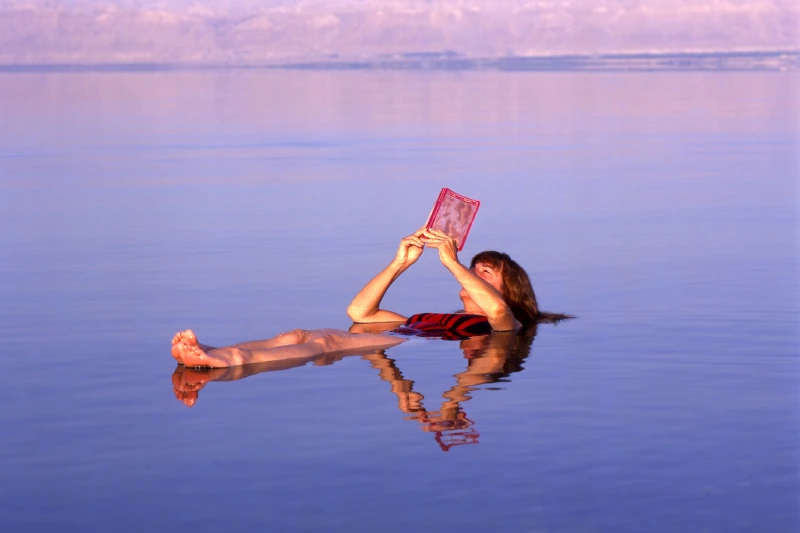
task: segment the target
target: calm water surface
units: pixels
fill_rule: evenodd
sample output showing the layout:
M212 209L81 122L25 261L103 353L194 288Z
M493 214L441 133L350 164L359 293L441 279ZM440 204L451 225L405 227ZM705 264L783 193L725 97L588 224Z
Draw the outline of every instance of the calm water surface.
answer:
M210 72L0 74L0 429L0 528L4 531L224 531L795 532L800 528L798 194L798 73L477 73L214 71ZM293 327L350 327L344 307L360 287L392 258L398 240L422 224L441 186L483 201L461 260L487 247L508 252L529 270L542 307L580 317L501 344L414 339L385 352L333 357L313 364L212 373L181 371L168 354L174 331L192 326L204 342L222 344L270 336ZM458 310L457 285L430 251L390 289L384 306L402 313ZM205 383L191 410L172 391Z

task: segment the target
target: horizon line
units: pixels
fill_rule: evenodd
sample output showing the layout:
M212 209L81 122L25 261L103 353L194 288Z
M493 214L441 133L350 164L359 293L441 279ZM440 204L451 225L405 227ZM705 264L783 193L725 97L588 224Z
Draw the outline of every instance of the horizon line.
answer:
M640 71L653 70L769 70L773 71L800 70L800 48L776 48L772 49L673 51L652 51L554 54L550 53L500 56L470 56L449 50L425 52L401 52L368 57L359 57L332 55L321 57L257 63L172 62L148 61L0 63L0 73L51 71L56 72L103 71L145 72L160 71L245 69L366 70L543 70L561 71L568 70L636 70ZM696 59L692 62L641 64L641 61L668 59ZM702 59L728 59L727 63L705 64ZM743 65L737 60L754 60L755 64ZM765 60L779 60L778 64L764 65Z

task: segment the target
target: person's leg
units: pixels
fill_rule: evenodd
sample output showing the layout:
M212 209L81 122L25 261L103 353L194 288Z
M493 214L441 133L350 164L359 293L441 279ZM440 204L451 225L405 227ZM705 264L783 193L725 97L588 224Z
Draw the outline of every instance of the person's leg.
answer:
M250 341L234 344L233 346L241 349L254 350L266 349L281 346L296 344L302 344L306 339L307 330L296 329L283 333L279 334L269 339L263 340Z
M199 346L179 345L180 362L188 367L209 367L214 368L236 366L284 359L299 358L311 358L324 352L323 348L314 344L298 344L279 346L270 348L250 350L240 348L233 346L217 348L207 351L202 350Z
M304 342L321 346L325 352L341 351L346 350L354 350L366 348L387 348L405 342L407 339L390 335L375 333L369 333L357 334L335 329L318 329L305 331L306 337Z
M251 341L227 347L204 350L191 330L176 335L173 341L172 355L180 363L190 367L224 367L295 358L310 358L324 353L365 348L387 348L402 342L406 339L380 334L352 334L344 331L330 329L305 331L297 329L264 341Z
M237 348L245 350L258 350L294 344L300 344L305 341L306 331L297 329L288 332L282 333L270 339L244 342L233 345L228 348ZM173 337L172 344L172 355L180 364L184 364L182 360L182 355L189 347L197 347L203 352L208 352L220 349L199 342L193 330L189 329L178 333Z

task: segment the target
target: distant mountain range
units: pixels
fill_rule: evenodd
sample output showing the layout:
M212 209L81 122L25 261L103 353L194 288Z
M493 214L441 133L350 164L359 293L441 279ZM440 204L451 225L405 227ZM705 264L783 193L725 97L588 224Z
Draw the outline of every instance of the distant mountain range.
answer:
M0 65L102 65L125 64L219 66L291 65L309 67L364 68L377 65L392 68L543 68L553 56L575 68L618 64L623 60L634 66L681 67L675 54L692 56L696 65L740 67L754 60L780 68L796 68L800 39L800 2L793 0L606 0L508 1L464 0L316 0L245 0L241 1L137 0L102 1L86 0L0 0ZM724 64L707 59L712 56L728 58Z

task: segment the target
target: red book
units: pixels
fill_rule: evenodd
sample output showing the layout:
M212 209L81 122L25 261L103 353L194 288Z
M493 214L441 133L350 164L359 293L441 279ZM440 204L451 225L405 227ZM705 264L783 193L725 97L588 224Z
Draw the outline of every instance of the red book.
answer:
M463 248L464 244L478 210L480 202L460 195L447 188L443 188L434 206L425 228L439 230L456 240L460 252Z

